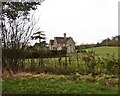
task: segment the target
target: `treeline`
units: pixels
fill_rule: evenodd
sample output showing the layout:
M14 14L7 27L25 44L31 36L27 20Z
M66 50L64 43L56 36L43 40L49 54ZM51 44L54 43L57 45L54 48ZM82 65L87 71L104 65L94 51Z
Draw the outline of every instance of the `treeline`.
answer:
M120 46L120 41L113 40L109 40L107 41L103 41L101 44L101 46Z
M102 40L102 42L101 43L97 43L96 46L120 46L120 40L119 42L120 38L120 35L118 35L111 38L109 38Z
M102 40L102 42L95 44L83 44L76 46L76 48L78 51L79 53L80 50L90 48L102 46L120 46L120 35L116 36L111 38L112 39L109 38Z

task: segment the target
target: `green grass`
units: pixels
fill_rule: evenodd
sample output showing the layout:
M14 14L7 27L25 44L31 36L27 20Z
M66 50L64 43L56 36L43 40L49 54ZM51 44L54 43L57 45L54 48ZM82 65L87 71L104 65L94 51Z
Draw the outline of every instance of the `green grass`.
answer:
M107 46L103 46L101 47L97 47L85 49L86 51L90 50L94 50L97 54L104 56L107 54L105 53L112 54L114 53L117 57L118 55L118 49L120 49L120 47L111 47Z
M47 74L49 75L45 75L41 76L43 75L40 76L40 75L36 77L33 76L19 77L18 76L13 78L3 78L3 93L6 94L14 94L12 93L17 94L45 94L43 93L50 94L117 94L118 90L118 88L116 87L111 86L107 86L100 84L96 84L89 82L84 82L80 80L72 80L68 77L70 76L60 75L51 75Z

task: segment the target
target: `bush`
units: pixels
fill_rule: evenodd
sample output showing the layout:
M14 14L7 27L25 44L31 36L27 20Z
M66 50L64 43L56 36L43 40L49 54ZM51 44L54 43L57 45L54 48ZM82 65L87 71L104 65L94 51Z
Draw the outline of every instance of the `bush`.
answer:
M89 51L86 55L82 57L82 61L83 60L86 67L84 68L86 68L86 72L89 74L92 74L93 77L95 77L97 70L96 70L99 62L98 61L98 57L95 53L94 51Z
M106 58L103 58L105 65L105 69L106 67L107 74L116 75L118 75L119 67L120 63L118 58L114 56L116 55L115 54L109 55L111 54L107 54Z

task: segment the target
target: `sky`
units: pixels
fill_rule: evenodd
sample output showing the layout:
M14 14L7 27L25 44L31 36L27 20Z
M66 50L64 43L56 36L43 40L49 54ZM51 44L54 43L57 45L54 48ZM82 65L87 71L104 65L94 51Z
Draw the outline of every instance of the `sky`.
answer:
M45 0L42 4L42 5L38 7L34 14L35 14L36 18L40 18L38 24L42 31L45 31L47 44L48 43L50 39L54 39L54 37L62 37L65 32L67 36L68 37L72 37L76 43L76 45L83 44L87 44L100 42L104 39L112 37L118 35L118 1L120 1L120 0ZM32 42L33 43L37 41Z

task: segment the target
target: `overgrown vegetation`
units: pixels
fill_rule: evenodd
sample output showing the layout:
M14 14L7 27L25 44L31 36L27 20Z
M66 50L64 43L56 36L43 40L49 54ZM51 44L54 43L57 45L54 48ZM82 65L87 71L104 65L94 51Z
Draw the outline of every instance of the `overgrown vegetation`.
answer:
M44 72L56 74L71 74L77 72L81 74L92 74L93 77L98 74L108 74L117 75L118 73L117 67L118 69L119 67L119 61L118 57L117 57L113 54L106 54L105 56L101 56L97 54L93 51L89 51L85 53L81 53L77 55L73 56L69 56L65 55L67 53L63 50L64 51L38 51L32 50L34 51L26 50L27 51L19 50L3 50L3 54L4 52L6 53L7 51L7 54L4 54L3 57L3 63L8 61L11 62L13 62L8 66L15 71L19 71L21 68L21 71L25 71L25 70L33 72L32 71L32 70L41 73L39 72ZM6 62L5 64L7 64ZM3 66L5 66L4 64Z
M118 73L120 66L119 60L120 60L115 54L108 54L108 53L103 56L98 54L94 51L87 51L84 53L77 53L76 55L72 56L66 56L66 54L65 50L63 51L53 51L55 52L45 50L40 51L34 50L2 50L7 54L4 54L4 58L8 58L3 61L9 60L12 61L9 68L14 68L11 70L14 70L15 74L11 76L6 78L6 75L5 78L3 73L3 93L11 93L15 91L17 93L26 94L31 92L32 93L37 93L41 94L45 92L45 93L68 94L78 93L79 94L81 93L85 94L89 93L96 94L94 93L101 94L117 94L118 88ZM29 71L32 75L26 77L17 75L20 72L26 72L25 76ZM45 77L42 74L42 78L41 73L45 75ZM56 88L57 85L57 90Z

